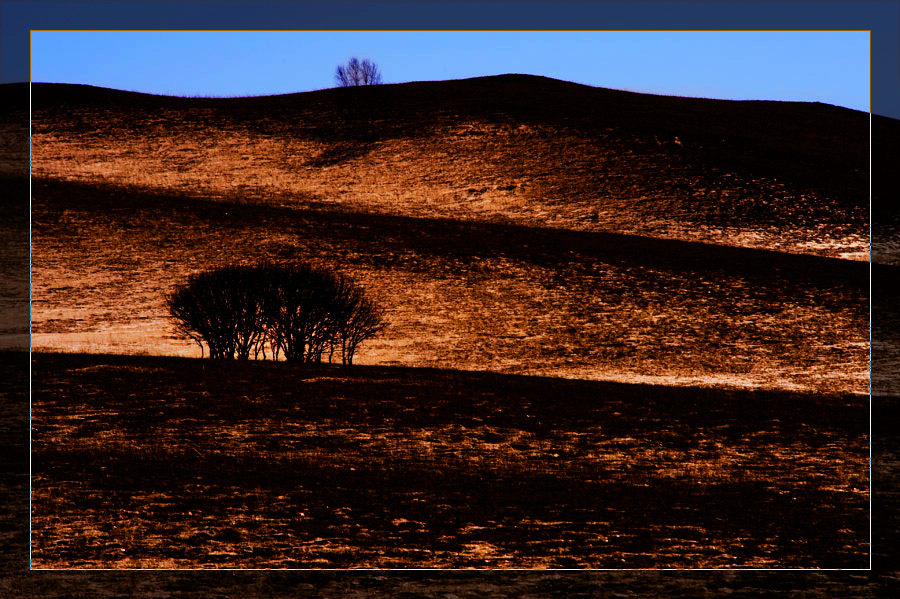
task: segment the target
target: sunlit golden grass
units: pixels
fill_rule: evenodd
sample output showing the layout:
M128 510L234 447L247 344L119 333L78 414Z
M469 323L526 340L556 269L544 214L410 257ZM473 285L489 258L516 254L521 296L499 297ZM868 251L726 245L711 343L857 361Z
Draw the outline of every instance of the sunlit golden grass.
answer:
M196 201L182 196L161 196L127 189L35 182L33 208L33 340L35 348L200 356L195 344L172 338L162 295L189 274L210 265L242 260L297 258L317 262L352 274L387 308L391 325L381 336L360 347L360 362L444 367L572 377L682 384L868 392L868 328L866 288L840 279L769 278L765 260L759 272L736 263L733 270L669 267L652 257L616 253L614 248L592 250L576 238L544 241L534 232L460 225L458 229L425 220L367 219L332 213Z
M649 137L623 140L611 134L589 136L575 131L535 126L514 126L474 121L430 130L425 135L368 141L326 141L296 136L284 131L273 134L254 133L243 129L206 127L178 112L164 113L157 126L130 131L116 128L75 135L56 130L68 126L51 115L37 114L32 139L32 174L48 178L139 187L156 191L296 207L317 207L358 212L507 222L588 231L611 231L866 260L869 256L867 222L864 211L851 212L818 193L793 188L773 179L701 167L679 156L677 144Z

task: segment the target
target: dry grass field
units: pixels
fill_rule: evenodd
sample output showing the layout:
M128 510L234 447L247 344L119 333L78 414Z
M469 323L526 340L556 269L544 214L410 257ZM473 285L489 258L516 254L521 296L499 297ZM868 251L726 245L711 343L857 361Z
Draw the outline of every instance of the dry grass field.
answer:
M429 82L360 89L337 89L283 96L210 100L165 98L79 86L34 86L33 175L57 179L143 188L207 198L237 199L290 207L512 223L588 231L605 231L862 259L868 259L868 122L865 114L823 105L768 102L728 102L653 96L593 88L539 77L510 75L449 82Z
M176 354L200 357L197 346L174 338L163 303L163 293L192 272L213 264L270 258L311 260L353 274L388 308L391 325L381 337L361 347L362 363L441 367L584 378L687 384L708 384L866 393L868 389L867 264L620 235L540 229L520 226L292 209L253 204L228 204L132 190L33 180L33 344L40 349Z
M33 563L34 567L402 567L509 568L784 567L865 568L868 564L868 397L765 392L735 392L590 382L415 368L294 366L255 362L236 366L169 358L34 354Z
M898 467L896 420L900 406L894 397L875 397L873 420L873 500L878 523L873 530L874 571L787 572L783 571L719 571L685 572L621 571L607 572L545 571L523 572L484 571L380 572L277 571L255 572L120 572L66 572L28 571L28 455L20 440L28 431L27 353L0 353L0 391L4 400L0 429L3 500L0 504L2 567L0 571L0 594L11 597L71 598L78 597L166 596L179 599L196 596L198 591L209 597L257 597L276 598L301 596L444 597L451 593L461 597L562 597L584 596L659 597L757 596L861 599L892 596L899 586L896 571L900 506L896 492ZM141 358L70 356L69 366L76 376L120 374ZM82 368L93 359L105 364L86 371ZM63 356L47 356L52 360L67 359ZM153 426L167 422L163 419L156 419ZM52 376L65 375L64 367ZM163 360L150 367L161 368Z
M34 495L32 551L39 567L691 567L704 566L865 567L868 563L868 456L869 360L897 360L889 346L869 347L868 116L825 105L662 98L586 87L537 77L508 76L260 98L218 99L165 98L79 86L33 86L32 269ZM162 295L190 273L212 265L262 259L305 260L353 275L388 309L389 328L360 349L358 369L253 363L223 371L199 358L198 347L173 335ZM892 331L889 301L871 324ZM895 275L889 247L877 272Z

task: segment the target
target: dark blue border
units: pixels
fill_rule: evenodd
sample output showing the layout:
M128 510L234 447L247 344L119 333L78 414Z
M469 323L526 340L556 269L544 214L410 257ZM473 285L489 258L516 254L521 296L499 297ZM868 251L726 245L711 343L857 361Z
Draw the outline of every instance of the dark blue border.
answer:
M258 2L211 0L120 1L116 2L86 1L5 0L0 6L0 82L29 81L29 29L491 29L708 29L870 30L872 34L872 113L900 119L900 0L843 1L839 0L795 0L783 2L744 0L648 0L637 2L598 0L551 2L544 0L513 2L502 0L373 1L347 0L332 2L297 0Z

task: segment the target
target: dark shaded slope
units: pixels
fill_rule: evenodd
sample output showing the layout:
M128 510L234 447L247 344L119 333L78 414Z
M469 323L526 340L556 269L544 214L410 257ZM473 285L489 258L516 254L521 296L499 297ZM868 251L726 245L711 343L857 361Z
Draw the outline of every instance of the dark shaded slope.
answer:
M0 84L0 178L0 188L3 192L0 201L6 203L18 201L20 206L27 204L27 194L23 195L10 185L14 185L10 177L18 178L21 182L27 178L29 163L29 92L27 84Z
M896 235L900 229L900 225L897 221L900 217L900 144L900 121L885 117L873 116L871 125L872 131L871 139L872 165L872 213L874 244L885 233ZM886 227L886 231L882 232L879 227ZM895 257L895 263L900 259Z
M867 397L655 387L428 369L309 366L254 362L235 364L168 358L43 354L34 354L34 558L37 566L318 567L685 567L709 566L864 567L868 564ZM71 533L81 530L99 531L85 539Z
M0 114L2 114L27 108L29 99L29 83L7 83L5 84L0 84Z
M849 288L859 293L868 289L869 264L857 261L612 233L597 233L499 224L314 210L299 210L263 205L196 200L132 190L72 183L35 180L34 192L40 203L35 226L39 231L62 224L63 211L103 214L102 220L133 222L136 233L143 226L156 230L173 214L192 224L226 231L242 229L248 222L263 230L277 231L279 227L292 226L301 231L315 232L314 240L326 251L333 247L351 247L356 259L386 268L394 265L441 275L435 268L440 259L463 259L467 261L501 257L538 264L555 265L588 257L613 265L636 265L704 276L741 277L756 280L768 286L779 279L786 283L782 293L791 294L793 285ZM877 266L885 278L900 271L892 266ZM421 265L408 262L411 254L423 257ZM56 204L54 209L46 210L47 197ZM65 198L64 206L56 199Z
M0 176L0 258L0 347L28 347L29 296L29 222L28 179Z

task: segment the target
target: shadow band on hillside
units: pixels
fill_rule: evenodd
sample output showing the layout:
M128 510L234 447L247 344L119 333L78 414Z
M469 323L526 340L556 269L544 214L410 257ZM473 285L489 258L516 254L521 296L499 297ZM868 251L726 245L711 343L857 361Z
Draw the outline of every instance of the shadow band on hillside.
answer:
M315 210L199 198L150 190L34 178L33 184L33 209L37 225L51 221L64 210L95 213L109 219L134 220L150 223L157 219L185 218L194 223L225 228L242 228L249 224L274 230L314 230L318 238L354 244L383 266L389 266L395 258L409 252L465 259L503 257L538 264L559 264L581 257L590 257L606 263L684 272L713 273L769 281L782 280L787 284L793 281L826 287L843 286L868 291L870 263L824 257L606 232L586 232L488 222L476 222L341 211ZM873 264L873 273L881 280L897 279L900 267Z
M590 398L590 402L566 401L566 411L577 412L594 409L596 397L613 398L604 405L628 405L629 413L621 417L650 425L660 403L681 412L688 419L703 419L704 415L727 414L732 420L766 419L787 409L804 413L804 418L788 426L804 423L820 427L844 429L849 426L861 434L868 429L867 419L857 420L854 415L859 408L867 406L870 398L861 394L767 389L748 389L707 386L684 386L575 379L550 376L514 374L477 370L387 365L349 365L321 363L294 363L266 360L215 360L187 357L100 353L83 353L36 351L32 355L32 370L35 366L76 371L98 366L127 369L134 368L138 372L153 372L156 368L168 370L171 376L200 368L204 375L219 373L242 384L251 385L262 378L273 377L268 385L293 385L299 381L332 381L331 391L341 388L351 389L354 382L379 381L420 390L426 386L435 393L435 401L482 391L502 391L507 398L526 393L530 405L557 404L559 397ZM18 357L24 355L16 351L0 350L0 356ZM172 379L188 384L191 379ZM382 397L377 403L391 402Z

